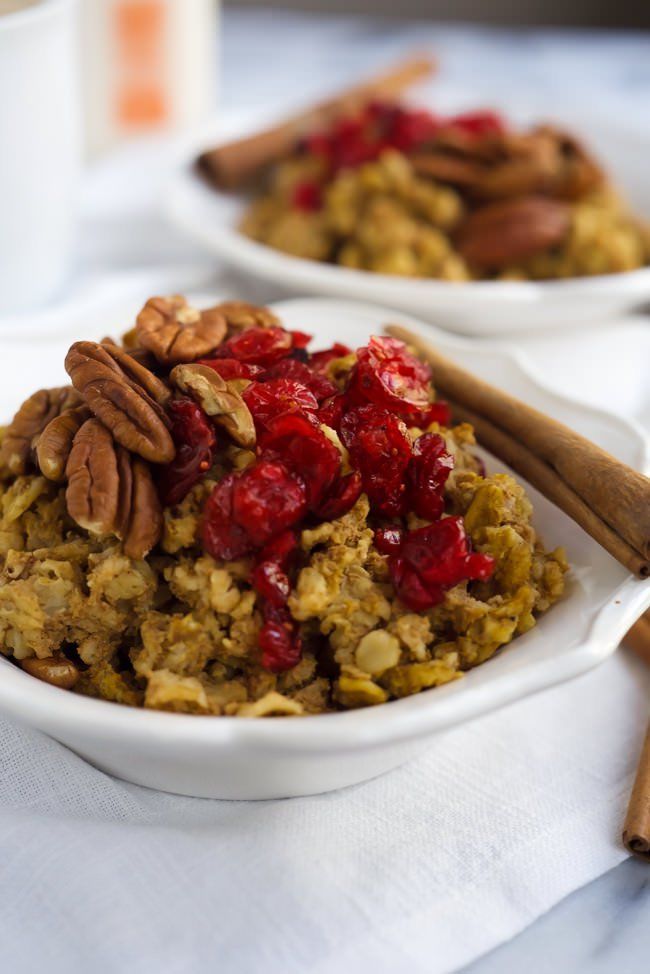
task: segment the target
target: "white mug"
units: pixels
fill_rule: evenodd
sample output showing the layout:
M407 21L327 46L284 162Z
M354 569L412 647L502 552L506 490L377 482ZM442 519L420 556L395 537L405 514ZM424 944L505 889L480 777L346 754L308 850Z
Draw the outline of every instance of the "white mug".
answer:
M77 0L35 0L4 13L0 2L0 313L31 308L56 296L71 268L81 156L81 131L77 65Z

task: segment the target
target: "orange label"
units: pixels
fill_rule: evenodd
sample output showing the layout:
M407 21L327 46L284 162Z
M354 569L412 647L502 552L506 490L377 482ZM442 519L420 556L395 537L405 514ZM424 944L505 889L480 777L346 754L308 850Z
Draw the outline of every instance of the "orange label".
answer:
M148 128L157 126L168 118L170 109L165 75L166 7L162 0L122 0L114 8L117 70L116 113L118 121L121 125L132 128Z

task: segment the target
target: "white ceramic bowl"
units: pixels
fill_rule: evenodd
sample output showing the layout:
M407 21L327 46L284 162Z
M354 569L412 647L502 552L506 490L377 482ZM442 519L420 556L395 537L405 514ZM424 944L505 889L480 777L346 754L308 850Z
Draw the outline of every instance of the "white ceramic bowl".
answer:
M145 786L201 797L258 799L318 793L358 782L391 769L426 748L432 735L586 671L612 653L626 630L650 603L650 583L637 582L572 522L531 488L536 524L548 545L565 544L573 568L566 597L539 620L539 624L488 662L467 674L464 680L375 708L296 719L249 719L187 716L132 709L67 693L33 679L5 660L0 658L0 711L52 736L107 772ZM648 470L649 460L645 437L637 426L548 391L530 376L524 361L505 345L480 346L439 332L398 313L376 307L329 300L307 299L284 302L274 306L288 326L315 334L315 347L324 347L337 338L357 346L390 321L426 329L444 353L473 371L571 425L635 467ZM505 469L485 454L490 470ZM95 321L98 334L106 328L106 321ZM129 320L129 314L111 320Z
M207 129L189 140L179 154L184 158L164 195L163 206L173 223L229 265L272 283L287 293L307 293L375 301L401 309L450 330L476 336L515 334L532 330L571 327L600 321L650 300L650 267L626 273L540 282L491 281L460 283L398 277L356 270L289 256L245 237L237 228L248 202L243 195L217 192L197 174L192 163L200 150L216 141L215 129ZM650 145L641 135L600 122L592 122L585 135L629 200L635 212L650 218L650 196L645 167Z

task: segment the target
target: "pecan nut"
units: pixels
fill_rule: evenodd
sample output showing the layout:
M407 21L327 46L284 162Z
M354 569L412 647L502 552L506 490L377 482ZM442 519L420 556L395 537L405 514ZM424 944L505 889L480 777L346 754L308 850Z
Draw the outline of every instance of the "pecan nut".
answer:
M111 431L116 441L129 450L154 463L169 463L175 455L174 444L168 427L169 423L163 407L171 393L164 383L132 358L123 350L113 346L104 347L96 343L82 341L72 345L66 357L65 366L74 386L83 397L89 408Z
M253 418L240 393L238 380L226 381L213 369L208 366L199 364L177 365L170 374L170 378L177 388L195 399L207 415L224 428L236 443L249 449L255 446L256 436Z
M75 437L82 424L93 415L84 404L65 411L50 421L38 438L36 445L36 454L38 465L42 474L48 479L57 482L64 481L66 465Z
M20 407L7 430L0 449L0 466L5 467L11 474L20 475L26 473L32 456L33 448L38 437L53 418L82 403L81 396L70 386L59 388L39 390L27 399Z
M193 361L210 353L222 343L227 331L226 319L217 307L200 311L189 306L183 296L176 295L168 297L154 297L148 300L137 317L136 332L139 345L153 353L159 362L167 366Z
M77 683L80 675L79 671L75 665L64 657L53 657L41 658L31 657L23 660L21 664L23 670L34 677L59 688L69 690Z
M98 536L114 535L123 540L125 553L135 559L143 558L159 540L162 530L162 510L149 468L145 463L114 442L110 432L99 420L93 418L86 421L76 434L66 466L67 487L66 502L69 515L80 527Z
M542 197L529 196L490 204L482 207L470 214L461 226L457 239L458 250L471 265L488 270L497 269L526 259L560 244L566 237L570 228L570 207L562 202Z
M240 301L227 301L216 306L214 310L222 314L226 319L229 335L248 329L253 328L282 327L281 321L269 308Z

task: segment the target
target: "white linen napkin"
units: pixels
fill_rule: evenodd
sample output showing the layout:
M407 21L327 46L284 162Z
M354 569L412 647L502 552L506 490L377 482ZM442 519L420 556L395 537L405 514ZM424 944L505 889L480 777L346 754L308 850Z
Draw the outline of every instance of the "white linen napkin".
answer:
M323 796L253 803L208 801L167 795L117 781L44 736L0 720L0 845L2 970L16 974L67 974L92 970L96 974L173 974L212 969L235 974L377 974L450 972L514 935L561 898L625 858L619 835L646 714L650 675L620 652L592 673L434 739L426 756L366 784Z

